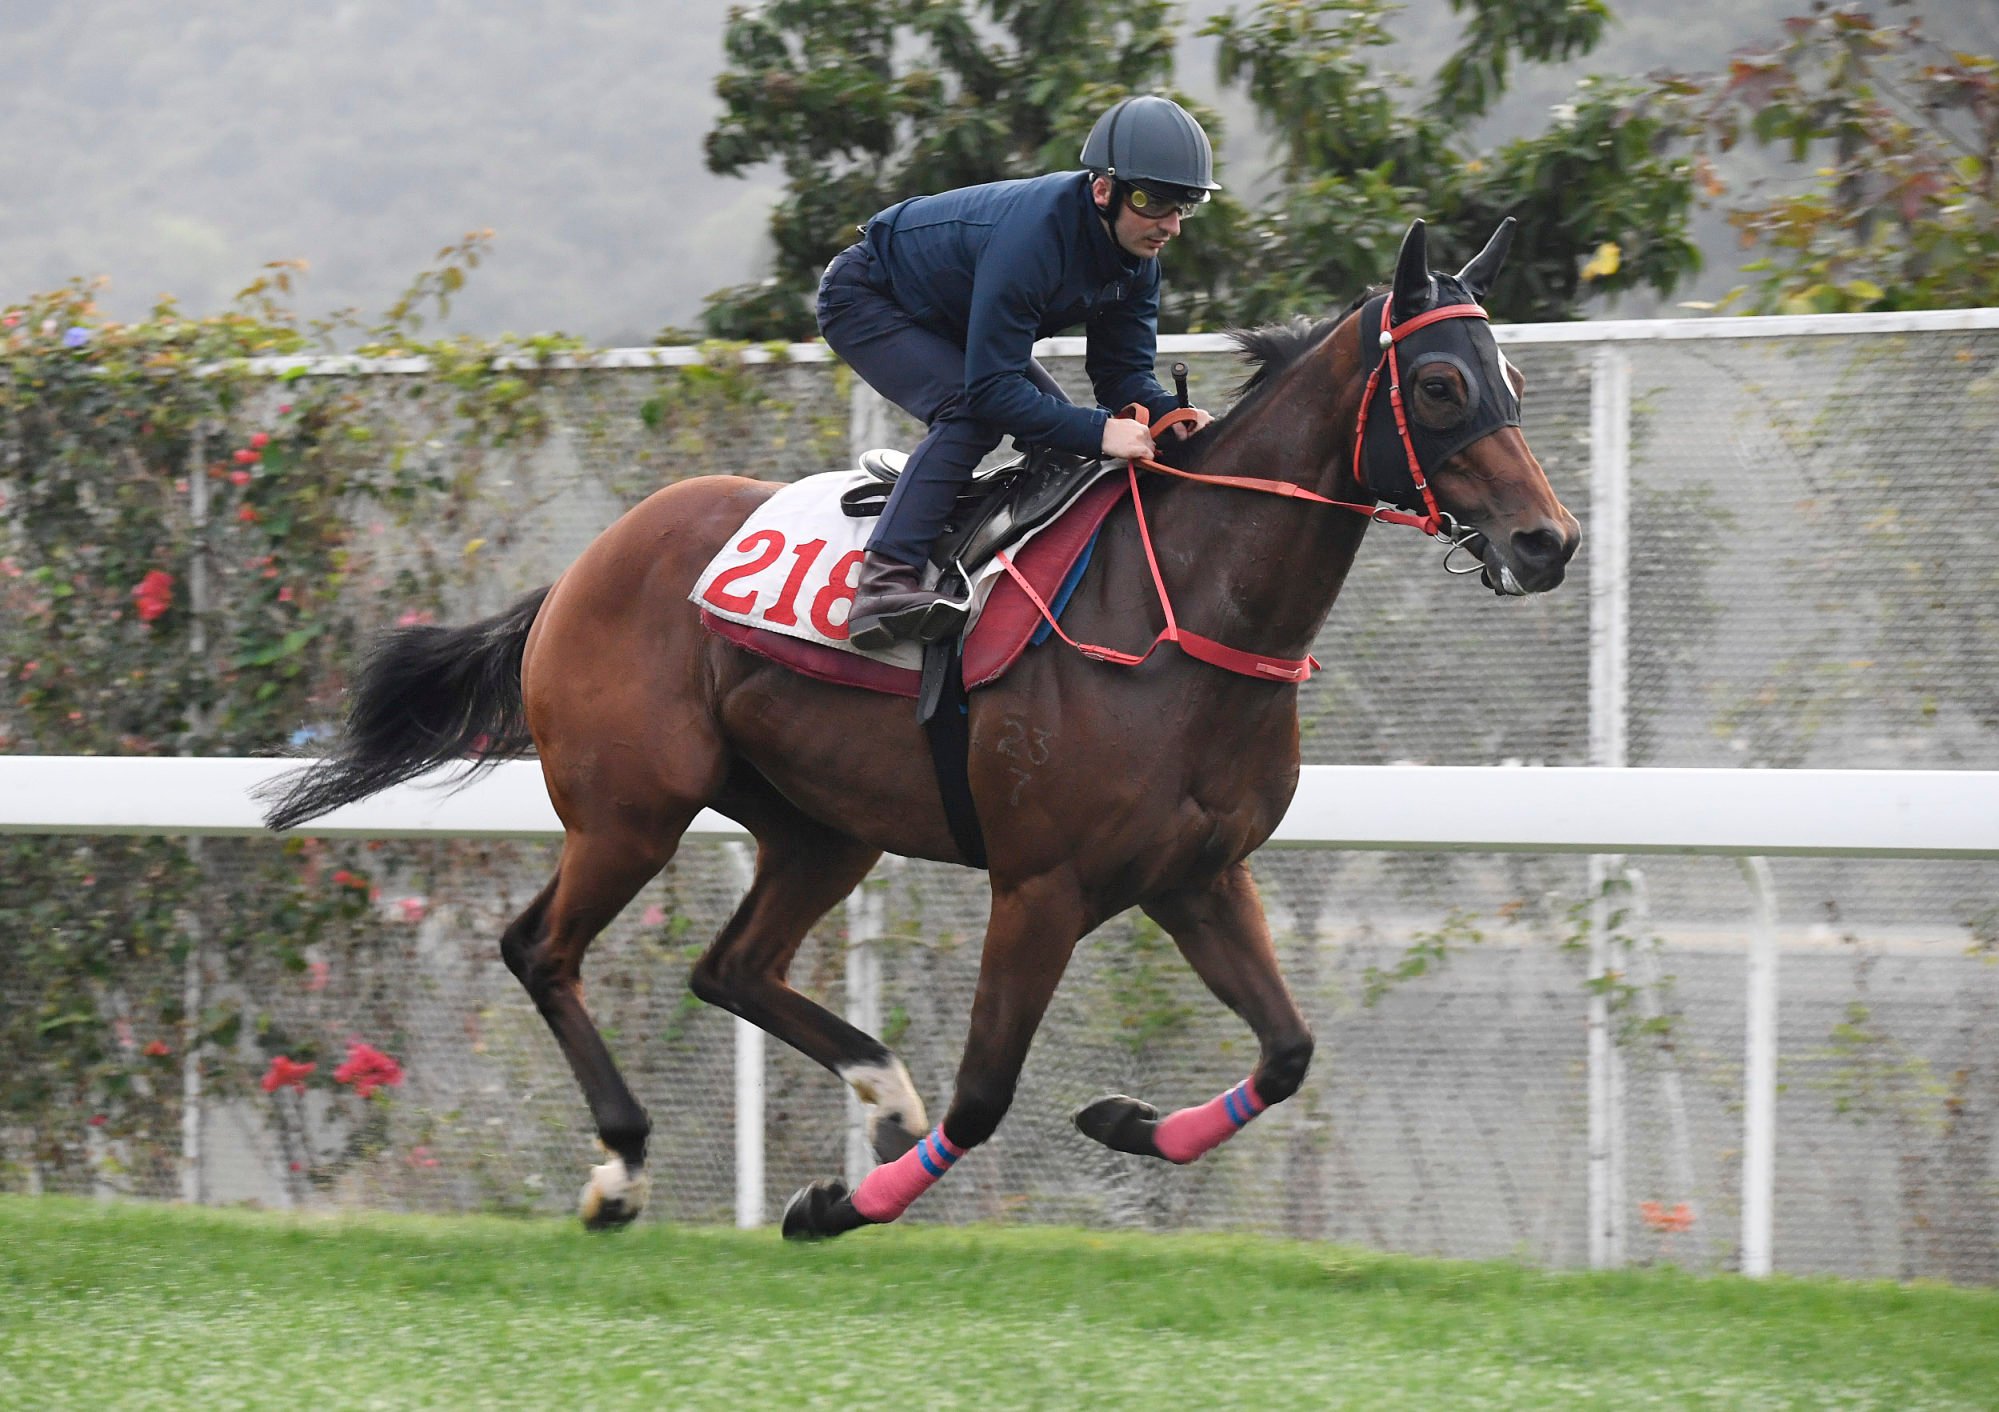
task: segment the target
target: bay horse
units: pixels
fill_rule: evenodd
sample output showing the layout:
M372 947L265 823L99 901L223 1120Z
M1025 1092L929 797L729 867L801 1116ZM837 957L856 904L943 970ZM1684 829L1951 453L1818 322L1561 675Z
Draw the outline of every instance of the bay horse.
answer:
M1512 595L1556 587L1581 537L1518 428L1519 374L1499 355L1479 299L1493 282L1512 236L1510 219L1457 277L1429 270L1422 221L1405 236L1392 286L1334 317L1237 335L1256 367L1235 407L1181 444L1173 476L1146 480L1139 515L1112 515L1061 625L1089 642L1131 642L1149 631L1178 646L1120 665L1047 640L969 700L969 782L987 847L992 904L966 1043L948 1111L934 1127L903 1063L883 1043L789 986L786 974L809 928L866 876L883 851L962 864L924 737L906 699L808 679L704 630L689 593L699 575L777 485L727 475L689 479L656 492L605 530L554 584L469 627L410 626L383 637L358 676L342 732L328 758L283 780L267 821L280 830L443 764L536 752L565 835L555 873L499 944L574 1071L607 1155L585 1184L579 1212L592 1229L629 1223L645 1203L648 1124L584 1005L580 965L593 938L668 863L696 813L708 806L742 824L759 842L749 891L691 974L693 993L780 1038L848 1083L865 1105L878 1166L852 1193L836 1180L808 1185L786 1206L784 1235L809 1240L895 1219L964 1153L989 1139L1009 1107L1032 1038L1079 938L1133 905L1158 922L1212 993L1248 1025L1260 1045L1254 1072L1220 1098L1164 1116L1134 1097L1102 1098L1075 1115L1082 1132L1120 1152L1190 1162L1301 1085L1314 1041L1282 978L1247 859L1272 833L1292 800L1300 769L1297 681L1372 518L1387 518L1447 535L1483 557L1488 585Z

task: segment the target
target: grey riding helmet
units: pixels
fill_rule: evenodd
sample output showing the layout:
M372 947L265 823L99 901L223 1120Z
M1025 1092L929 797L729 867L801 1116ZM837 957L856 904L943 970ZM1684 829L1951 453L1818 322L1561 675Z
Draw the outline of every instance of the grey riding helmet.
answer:
M1098 119L1082 148L1080 165L1127 187L1148 191L1154 198L1189 206L1208 200L1208 193L1221 189L1214 180L1211 144L1198 121L1175 101L1156 95L1139 95L1121 100Z

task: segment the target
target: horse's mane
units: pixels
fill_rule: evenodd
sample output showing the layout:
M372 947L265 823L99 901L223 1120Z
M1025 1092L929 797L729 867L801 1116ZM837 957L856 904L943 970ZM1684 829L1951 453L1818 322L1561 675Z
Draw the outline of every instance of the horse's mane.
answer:
M1182 469L1192 469L1212 446L1226 424L1243 416L1265 400L1283 372L1329 335L1337 326L1382 289L1370 287L1354 299L1341 313L1314 321L1304 316L1256 328L1227 330L1227 337L1237 345L1241 358L1252 366L1250 372L1234 391L1231 407L1195 436L1177 444L1169 437L1161 446L1165 461Z

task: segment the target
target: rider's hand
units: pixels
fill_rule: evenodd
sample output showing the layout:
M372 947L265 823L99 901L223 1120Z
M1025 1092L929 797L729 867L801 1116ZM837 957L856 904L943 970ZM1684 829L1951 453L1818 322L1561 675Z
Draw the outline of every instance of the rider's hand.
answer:
M1105 423L1101 444L1102 452L1107 456L1126 460L1142 458L1149 459L1155 455L1156 446L1148 427L1134 419L1112 417Z
M1203 409L1188 408L1193 415L1191 420L1174 422L1168 429L1176 438L1185 439L1214 421L1212 415Z

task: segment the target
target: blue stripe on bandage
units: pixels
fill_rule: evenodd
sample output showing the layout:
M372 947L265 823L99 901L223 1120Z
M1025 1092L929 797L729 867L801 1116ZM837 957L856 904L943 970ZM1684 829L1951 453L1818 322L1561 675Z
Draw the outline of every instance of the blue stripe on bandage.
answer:
M924 1136L918 1145L919 1161L933 1177L941 1178L957 1160L957 1155L950 1152L939 1139L937 1132Z
M1245 1080L1230 1090L1225 1097L1225 1111L1238 1128L1244 1125L1261 1111L1251 1103L1250 1080Z

